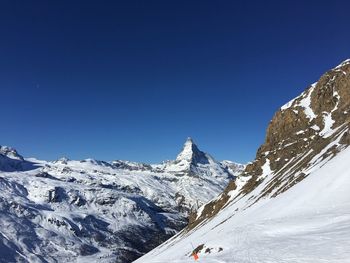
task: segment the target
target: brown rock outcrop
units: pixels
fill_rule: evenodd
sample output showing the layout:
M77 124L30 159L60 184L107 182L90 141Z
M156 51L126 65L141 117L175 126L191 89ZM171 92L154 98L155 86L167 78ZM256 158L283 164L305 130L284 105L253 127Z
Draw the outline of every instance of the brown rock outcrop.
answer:
M340 65L324 74L317 83L310 86L299 96L288 103L276 112L269 124L267 129L265 141L258 149L255 160L247 165L240 177L247 177L247 182L238 190L236 184L231 183L219 197L206 205L199 216L193 216L190 222L189 229L214 216L229 203L235 201L251 192L264 181L262 190L250 197L248 207L262 198L273 198L285 191L308 176L308 169L323 160L332 158L342 149L350 145L350 60L346 60ZM268 174L264 174L264 166L268 167ZM235 197L231 196L233 189Z

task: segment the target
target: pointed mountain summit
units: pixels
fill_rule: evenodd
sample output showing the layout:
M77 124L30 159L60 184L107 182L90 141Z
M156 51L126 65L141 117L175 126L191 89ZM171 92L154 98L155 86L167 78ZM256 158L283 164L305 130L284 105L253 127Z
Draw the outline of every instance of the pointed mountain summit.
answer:
M208 157L210 158L207 154L199 150L197 146L191 137L188 137L184 145L182 150L178 155L176 159L176 162L181 162L185 161L190 163L190 164L194 165L198 163L204 164L208 164L209 162Z
M176 160L167 162L161 169L167 172L174 174L178 176L186 176L195 177L199 178L203 180L208 180L208 178L219 178L224 181L232 179L240 173L243 169L243 167L238 167L230 169L227 164L216 161L211 155L200 150L194 142L192 138L188 137L181 151L177 156Z

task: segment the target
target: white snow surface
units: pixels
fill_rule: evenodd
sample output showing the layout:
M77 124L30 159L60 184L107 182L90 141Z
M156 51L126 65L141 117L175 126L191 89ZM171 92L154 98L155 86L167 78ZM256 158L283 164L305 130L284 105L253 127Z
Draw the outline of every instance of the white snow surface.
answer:
M313 91L316 86L317 82L314 82L309 89L305 91L299 96L291 100L281 107L280 110L284 111L285 110L291 108L294 103L294 106L292 107L300 107L304 108L304 112L308 119L311 121L315 118L317 117L313 111L311 107L311 96ZM295 104L295 101L301 97L302 99L298 102L300 103ZM294 110L295 113L298 114L298 111Z
M332 118L332 114L330 113L324 112L323 115L324 128L323 129L319 134L325 138L326 138L332 135L333 134L333 130L332 127L335 122Z
M266 160L263 166L262 167L262 175L260 175L259 179L261 179L265 178L270 175L271 175L272 171L270 167L270 161L267 157Z
M315 83L311 85L310 89L309 89L301 96L303 97L301 101L295 106L300 106L304 108L304 112L309 119L310 121L317 117L316 116L311 107L311 94L312 94L315 87L317 83Z
M255 263L259 262L266 263L308 263L323 262L350 263L350 178L349 174L350 148L346 148L332 159L322 159L322 152L313 161L314 165L307 169L308 177L281 194L274 198L263 198L251 206L247 206L251 197L259 195L260 186L247 195L231 203L211 220L202 223L188 233L181 233L134 262L141 263L172 262L176 263L195 262L191 256L192 249L191 242L195 248L204 243L204 247L199 254L199 262L213 263L224 262ZM264 172L269 169L266 161ZM334 141L329 147L338 143ZM207 249L212 251L206 254Z
M193 142L192 138L188 137L184 145L183 149L178 155L176 159L178 161L190 161L193 157Z
M185 226L189 209L197 208L222 192L229 180L236 176L229 172L226 166L216 161L207 154L198 150L191 140L186 142L183 150L175 161L169 161L160 165L150 165L126 161L107 162L88 159L78 161L62 158L54 162L40 161L33 158L24 160L14 149L7 147L0 147L0 262L119 262L123 262L118 256L120 250L133 251L138 255L142 254L142 246L137 242L146 242L152 235L156 236L160 233L173 234ZM197 162L190 156L195 156L202 162ZM196 150L195 154L190 152L188 148Z

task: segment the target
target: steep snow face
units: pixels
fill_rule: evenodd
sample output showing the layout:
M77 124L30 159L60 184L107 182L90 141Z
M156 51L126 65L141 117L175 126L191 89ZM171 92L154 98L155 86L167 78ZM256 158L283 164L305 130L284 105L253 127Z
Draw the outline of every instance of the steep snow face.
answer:
M320 159L318 163L309 169L310 175L304 180L287 191L272 199L265 199L247 208L248 200L259 193L258 189L230 204L211 220L183 235L179 234L135 262L145 263L168 262L190 262L192 250L191 242L195 248L200 247L199 260L205 262L277 262L303 263L326 262L350 262L350 197L348 192L350 185L349 169L350 149L348 148L329 161Z
M191 138L189 137L186 141L181 152L178 155L175 161L171 162L165 163L164 169L170 172L183 172L187 173L195 169L200 166L206 166L217 163L214 159L207 154L199 150L198 148Z
M315 83L311 85L311 86L308 90L308 91L303 94L303 98L302 98L297 106L301 106L304 110L305 115L311 120L312 120L317 117L316 116L311 107L311 96L314 90L317 83Z
M186 161L191 161L194 155L199 151L195 145L192 139L193 138L188 137L183 147L183 149L178 155L176 159L177 161L188 160Z
M39 161L34 159L26 160L16 157L12 159L5 154L16 156L15 150L3 147L4 167L12 169L3 169L0 173L0 249L1 258L0 262L58 262L130 262L150 250L182 229L187 223L187 216L190 211L197 208L221 192L233 176L225 167L211 159L209 163L204 164L196 163L195 158L199 153L205 156L192 141L192 150L197 151L187 160L191 166L179 166L178 160L159 165L151 165L125 161L106 162L89 159L78 161L62 158L53 162ZM17 170L11 161L16 161L18 165ZM178 166L173 170L168 168Z
M196 250L200 250L200 256L207 262L349 262L350 226L348 222L350 218L349 210L350 196L347 191L350 182L346 172L350 168L347 164L350 157L350 114L350 97L349 93L350 83L350 64L348 60L326 73L299 96L283 106L274 116L269 124L264 144L259 147L255 160L247 165L242 173L237 176L220 195L200 208L185 230L136 262L162 262L166 259L172 262L188 262L192 249L188 244L194 243ZM327 252L322 248L327 247Z
M183 162L187 162L190 164L199 164L199 163L203 164L207 164L209 163L208 158L205 153L201 152L190 137L186 140L183 149L178 155L176 159L176 161L180 163Z

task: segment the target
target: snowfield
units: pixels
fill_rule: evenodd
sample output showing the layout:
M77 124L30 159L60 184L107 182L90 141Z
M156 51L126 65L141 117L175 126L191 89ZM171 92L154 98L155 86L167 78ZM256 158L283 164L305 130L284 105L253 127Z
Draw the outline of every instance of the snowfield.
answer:
M186 226L189 212L205 203L220 193L225 187L230 179L234 178L244 167L231 162L219 163L207 154L200 151L190 138L188 139L176 160L157 165L151 165L126 161L107 162L90 159L76 161L63 158L53 162L41 161L34 159L25 159L10 147L0 147L0 263L20 262L131 262L175 234Z
M194 262L191 253L193 249L191 244L196 248L203 244L203 248L199 253L199 262L214 263L221 262L258 263L256 262L277 263L285 262L296 263L334 262L345 263L350 262L350 178L349 174L350 148L346 148L332 159L320 161L312 167L310 175L302 181L283 193L274 198L262 199L250 207L246 207L249 198L257 194L258 188L238 201L232 203L224 209L211 220L205 222L188 233L182 232L176 236L136 261L137 263L176 262Z

